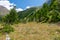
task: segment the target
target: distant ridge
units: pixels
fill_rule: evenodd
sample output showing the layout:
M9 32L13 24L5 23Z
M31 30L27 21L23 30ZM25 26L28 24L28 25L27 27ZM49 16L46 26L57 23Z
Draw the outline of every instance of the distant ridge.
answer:
M6 8L0 5L0 16L3 16L9 13L9 10Z

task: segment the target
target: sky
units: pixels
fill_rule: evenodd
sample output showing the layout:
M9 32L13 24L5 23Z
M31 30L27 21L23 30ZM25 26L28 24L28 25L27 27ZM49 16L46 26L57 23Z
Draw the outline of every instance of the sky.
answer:
M9 0L10 2L16 4L18 8L22 8L25 9L26 7L33 6L40 6L46 1L44 0Z
M40 6L45 2L47 1L45 0L0 0L0 5L1 5L5 7L9 10L12 8L14 7L12 6L16 6L17 7L16 10L21 11L23 11L25 9L36 6Z

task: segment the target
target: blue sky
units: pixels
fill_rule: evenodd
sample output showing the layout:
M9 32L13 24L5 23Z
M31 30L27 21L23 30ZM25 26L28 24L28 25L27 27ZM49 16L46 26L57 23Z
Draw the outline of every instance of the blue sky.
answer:
M16 7L19 8L25 9L27 6L40 6L47 0L9 0L10 2L16 4Z

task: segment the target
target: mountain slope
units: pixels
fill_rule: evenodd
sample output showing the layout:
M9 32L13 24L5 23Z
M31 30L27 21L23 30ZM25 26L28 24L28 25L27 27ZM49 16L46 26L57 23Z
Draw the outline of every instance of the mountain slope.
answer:
M19 18L19 19L28 20L30 16L31 18L39 8L40 10L40 7L33 7L28 9L27 9L23 11L18 12Z
M42 7L38 8L40 7L33 7L23 11L19 12L18 11L19 19L22 21L31 21L44 22L56 22L60 21L60 1L58 0L51 0L51 3L50 4L44 3Z
M9 10L2 6L0 6L0 14L1 16L5 15L9 13Z

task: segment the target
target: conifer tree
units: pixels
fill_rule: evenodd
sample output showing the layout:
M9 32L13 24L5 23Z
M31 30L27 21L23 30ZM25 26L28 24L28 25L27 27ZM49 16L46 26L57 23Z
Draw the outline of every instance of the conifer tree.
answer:
M18 18L17 11L16 13L15 7L12 9L11 9L9 14L5 16L5 22L8 23L13 23L17 22Z

